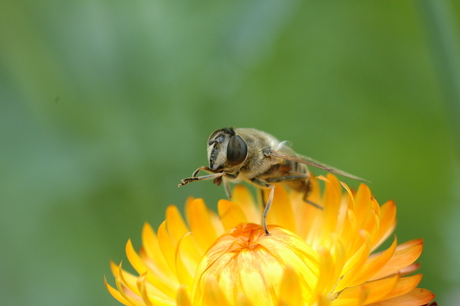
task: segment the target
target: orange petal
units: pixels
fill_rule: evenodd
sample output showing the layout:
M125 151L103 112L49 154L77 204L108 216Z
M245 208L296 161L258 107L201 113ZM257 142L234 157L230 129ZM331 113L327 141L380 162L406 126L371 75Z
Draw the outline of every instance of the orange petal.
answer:
M117 288L120 293L123 297L128 303L127 305L142 306L141 301L142 303L137 287L132 284L132 282L127 282L124 276L124 272L121 267L121 263L118 267L118 274L116 277L116 282Z
M420 264L416 263L414 263L400 270L400 274L403 276L410 274L416 271L420 266Z
M402 278L401 277L395 287L389 295L384 298L388 299L403 295L413 290L420 282L422 278L421 274L411 276Z
M372 210L370 209L372 206L371 200L372 198L371 192L368 186L362 183L361 183L355 196L355 207L354 209L359 228L365 228L365 224L371 216Z
M284 271L282 279L280 286L279 295L279 305L292 306L297 306L303 304L302 293L302 289L299 283L299 279L293 267L287 265Z
M364 265L367 259L370 252L370 248L369 244L370 244L368 235L363 232L365 238L359 250L349 258L342 270L342 274L343 276L340 280L335 290L336 292L341 290L347 287L356 285L357 283L353 281L356 275L360 272Z
M197 265L200 261L186 260L190 258L187 256L188 252L190 243L187 243L187 241L192 241L190 233L186 234L179 240L175 255L176 259L176 266L177 276L179 280L180 284L184 284L188 286L193 286L193 279Z
M135 251L132 244L131 240L128 240L126 247L126 251L127 257L133 267L140 275L145 275L141 278L147 277L149 282L152 286L152 289L157 296L164 298L168 296L174 296L175 289L176 285L171 280L163 275L159 275L151 273L147 276L148 267L143 260ZM139 279L137 279L137 287L139 290ZM129 283L133 283L132 279Z
M135 286L137 279L138 278L128 272L123 270L122 267L122 263L120 263L116 268L115 275L117 282L117 287L121 287L119 285L120 283L122 288L126 288L130 291L134 293L135 295L139 295L139 293L136 286Z
M247 222L253 223L257 223L261 222L261 210L259 206L255 203L253 198L249 190L244 186L238 183L233 189L231 198L232 202L237 203L240 207L244 213L246 218Z
M355 206L354 201L354 196L352 191L349 187L348 185L343 182L340 182L342 186L346 189L347 193L348 208L353 209L354 209Z
M396 204L392 201L388 201L380 207L380 217L379 215L380 222L380 226L378 234L375 238L375 242L373 246L372 245L372 250L374 250L380 246L388 237L394 230L396 226Z
M176 242L183 237L186 233L190 232L190 231L186 225L179 211L176 206L172 205L171 205L167 208L166 213L166 220L167 230L172 239Z
M322 296L318 296L316 300L316 306L328 306L332 305L329 297L325 295L320 295ZM355 306L355 305L359 306L359 304L347 304L347 306ZM338 303L337 305L339 305Z
M142 244L141 255L147 264L154 274L159 275L163 275L166 279L170 279L174 277L174 275L167 262L160 248L157 237L151 226L147 223L144 223L142 234Z
M186 209L186 215L192 232L195 239L198 243L202 252L206 251L211 244L215 241L218 236L212 220L212 213L206 206L202 199L196 199L188 204L187 202Z
M190 233L190 231L186 225L179 211L175 206L172 205L168 207L166 215L167 215L166 220L167 231L171 239L177 250L177 246L179 242L183 244L182 248L187 250L186 254L188 261L192 261L199 262L203 254L199 246L194 239L187 239L183 242L182 240L184 236Z
M308 197L308 199L315 203L320 203L321 199L321 190L317 177L312 173L310 173L311 191Z
M178 290L176 296L176 302L177 306L192 306L188 293L184 285L181 285Z
M289 196L285 188L280 184L275 184L275 187L273 203L271 207L270 212L267 217L267 224L275 224L284 228L292 232L296 232L295 220Z
M371 304L368 306L397 306L418 305L425 305L434 299L435 295L428 290L420 288L415 288L407 294L383 301Z
M126 245L125 250L128 259L131 264L136 271L140 274L147 272L147 268L143 261L134 249L134 248L130 239L129 239Z
M254 306L254 305L248 298L244 292L240 292L237 297L237 301L236 305L241 306Z
M343 299L335 300L330 303L330 306L362 306L362 302L363 298L359 296L357 297L352 297L348 299Z
M333 306L359 306L363 305L363 301L367 298L368 292L366 292L365 288L361 286L357 286L359 287L354 287L351 291L351 288L349 294L342 294L345 292L342 292L338 298L331 301L330 305Z
M365 292L366 297L362 304L365 305L376 302L381 300L390 293L395 286L399 278L399 274L389 278L383 279L365 284L344 289L340 294L338 299L353 299L354 296L358 296L362 295L362 292Z
M104 277L104 283L107 289L112 296L121 303L125 305L128 305L128 303L126 299L122 296L118 290L114 288L110 285L108 283L106 279L106 277Z
M158 242L163 255L167 262L169 267L176 276L175 263L175 246L171 240L166 228L166 221L165 221L159 226L158 231Z
M391 246L386 250L382 252L372 255L368 258L366 263L363 269L356 276L353 281L353 283L363 283L368 280L380 270L381 270L384 265L390 260L394 253L396 249L397 245L397 240L396 237Z
M226 200L220 200L218 203L218 211L224 228L226 232L240 223L247 223L246 217L241 207L234 203Z
M325 179L324 204L324 216L325 216L321 231L324 233L324 236L329 236L329 233L335 232L336 226L337 226L338 214L340 207L341 200L342 196L341 190L341 186L338 180L335 176L328 174L326 181Z
M147 292L146 283L146 273L143 274L138 277L137 282L137 286L141 295L142 299L145 304L145 306L153 306L152 302L150 300Z
M366 231L370 234L371 240L371 247L376 243L378 242L379 233L380 223L379 215L380 209L379 205L373 197L371 197L370 203L370 207L368 207L368 214L361 227L361 229Z
M420 255L422 251L423 247L423 241L420 239L416 239L402 244L398 246L393 256L382 269L373 276L370 280L378 279L398 272L413 263Z
M215 305L230 306L230 305L225 296L219 287L218 282L214 276L210 275L205 278L203 286L207 289L202 291L203 295L199 296L195 296L193 300L193 305L202 306L211 306Z
M331 275L334 275L334 263L331 255L328 249L320 246L317 250L319 256L320 264L320 272L317 285L315 290L315 294L320 295L329 292L331 288L336 281L336 279Z
M118 264L118 265L111 261L110 264L110 268L115 278L116 278L120 277L120 273L123 273L123 278L128 282L134 284L136 283L137 277L136 277L130 273L119 268L122 266L122 263Z
M318 281L315 291L314 295L319 297L324 296L328 297L329 293L334 291L335 288L344 264L344 251L343 246L338 239L335 243L333 248L329 249L322 247L321 246L317 248L318 256L319 254L320 265Z

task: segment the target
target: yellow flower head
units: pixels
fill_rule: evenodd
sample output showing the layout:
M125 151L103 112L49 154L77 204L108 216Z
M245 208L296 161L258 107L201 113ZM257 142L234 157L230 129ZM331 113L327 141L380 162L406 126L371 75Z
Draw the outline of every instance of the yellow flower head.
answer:
M175 205L167 208L165 220L155 233L148 224L143 225L142 246L137 254L129 240L126 247L127 258L140 276L128 273L119 265L111 263L112 272L115 278L116 289L105 282L108 290L117 300L126 305L294 305L340 306L345 305L426 305L435 297L431 292L417 287L421 279L421 274L407 276L419 267L414 263L422 252L423 244L421 240L414 240L398 245L396 240L385 250L377 253L373 251L391 234L395 227L396 208L391 200L380 207L365 184L361 184L357 192L353 192L330 173L324 180L324 192L321 193L318 181L312 177L313 189L309 200L325 208L319 209L302 201L302 194L287 193L280 185L276 187L273 205L267 220L271 232L268 237L260 225L262 210L253 200L248 190L239 184L233 191L232 201L219 200L217 214L209 210L201 199L189 199L186 204L187 226Z

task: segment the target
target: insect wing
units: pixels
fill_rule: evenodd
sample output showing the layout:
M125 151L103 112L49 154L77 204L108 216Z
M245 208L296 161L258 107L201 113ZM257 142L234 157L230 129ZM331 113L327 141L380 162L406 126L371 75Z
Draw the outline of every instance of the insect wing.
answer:
M337 174L342 176L365 182L369 182L369 181L346 172L317 161L311 158L297 154L298 153L292 154L288 154L278 151L274 151L270 152L271 156L284 159L289 160L303 164L309 165L317 168L325 170L331 173Z

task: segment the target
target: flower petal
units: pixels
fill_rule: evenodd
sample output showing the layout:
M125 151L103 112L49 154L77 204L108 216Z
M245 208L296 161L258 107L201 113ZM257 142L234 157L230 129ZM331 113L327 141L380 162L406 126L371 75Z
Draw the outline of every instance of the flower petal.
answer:
M106 277L104 277L104 283L107 289L112 296L121 303L125 305L128 305L128 303L127 301L120 292L116 289L109 285L106 279Z
M136 282L127 282L124 276L125 275L130 275L122 270L121 263L118 267L118 273L115 277L116 283L117 288L120 293L127 302L127 305L142 306L142 301L139 295L140 295L136 286L132 284Z
M148 277L149 282L153 287L155 289L155 293L163 298L165 297L164 295L171 297L175 294L177 283L173 283L167 278L161 275L157 277L152 274L149 274ZM128 259L135 270L145 278L145 274L148 270L147 266L143 260L135 251L132 245L131 240L128 240L126 247L126 252ZM129 283L134 283L132 279ZM137 282L140 280L138 278Z
M240 223L246 223L247 221L246 217L243 211L240 206L232 202L225 200L220 200L218 203L218 210L220 218L226 232Z
M323 230L322 231L324 234L322 238L325 241L329 242L330 232L335 232L337 224L341 200L342 196L341 187L340 183L335 176L328 174L327 178L325 181L324 202L324 213L325 217L324 222L322 226ZM324 241L323 245L327 245Z
M196 199L187 203L185 208L188 222L191 230L203 253L217 238L218 236L217 230L214 226L212 218L213 218L212 213L206 206L202 199Z
M188 260L191 259L187 256L187 252L190 248L186 241L192 241L190 233L183 236L179 241L176 250L176 266L177 276L181 285L184 284L188 286L192 286L193 282L194 274L199 261Z
M390 247L386 250L377 254L374 254L369 257L365 265L361 271L356 275L353 281L355 283L363 283L370 279L374 275L383 268L383 267L391 258L393 256L397 246L397 239L395 239Z
M419 288L415 288L407 294L394 298L387 300L374 303L368 306L403 306L414 305L412 306L421 305L426 305L434 299L435 295L431 292L425 289Z
M350 286L354 286L358 284L358 283L352 281L358 274L362 269L367 259L370 252L370 245L369 238L367 234L363 232L363 242L359 250L349 258L342 270L343 277L339 280L335 291L340 291L345 288Z
M421 274L411 276L402 278L401 277L395 287L390 294L385 297L385 299L388 299L403 295L413 290L420 282L422 278Z
M163 254L163 255L167 262L169 267L172 271L174 275L178 275L177 274L175 267L175 247L176 247L172 241L166 228L166 221L165 221L159 226L158 231L158 243Z
M238 204L238 205L244 213L248 223L257 223L261 222L261 210L260 206L256 204L248 189L244 185L238 184L233 188L232 193L231 201Z
M388 201L380 207L380 214L379 219L380 223L379 232L375 239L375 242L372 248L374 250L380 246L391 234L394 230L396 226L396 204L392 201Z
M179 211L176 206L173 205L169 205L166 211L166 216L167 224L166 222L167 230L172 239L176 241L176 242L183 237L183 235L189 232L191 232L190 231L186 225Z
M138 279L137 280L137 285L138 289L141 294L141 297L143 301L146 306L153 306L152 302L150 300L147 292L146 277L147 272L145 273L140 275Z
M399 279L399 275L395 275L392 277L364 284L357 286L347 288L342 291L337 299L353 299L353 297L362 295L362 292L364 292L366 297L363 302L363 306L380 300L390 293L395 286Z
M146 264L153 273L159 277L163 278L167 281L175 277L164 256L162 252L156 235L152 228L148 223L144 223L142 231L142 248L140 254Z
M288 306L295 306L302 305L303 300L302 295L302 288L299 283L300 281L293 267L287 265L284 271L282 280L280 285L279 298L279 305Z
M398 272L407 266L413 263L420 255L422 251L423 247L423 241L420 239L417 239L404 243L398 246L393 256L382 269L369 279L371 280L375 280Z
M184 285L181 285L178 290L176 296L176 300L177 306L192 306L188 293Z
M270 212L267 217L267 224L275 224L284 228L294 233L296 229L294 214L291 205L285 205L290 202L289 196L286 190L282 186L281 184L275 184L274 196L273 203L271 207ZM268 196L268 191L263 193Z
M208 275L204 281L204 288L206 288L204 293L199 300L194 299L193 306L212 306L216 305L229 306L231 305L227 300L223 292L220 290L217 279L212 275Z

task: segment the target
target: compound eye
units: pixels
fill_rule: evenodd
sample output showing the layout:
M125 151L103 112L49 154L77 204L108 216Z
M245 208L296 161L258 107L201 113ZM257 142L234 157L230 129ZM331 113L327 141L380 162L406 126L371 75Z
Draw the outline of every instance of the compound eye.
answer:
M247 153L247 146L246 144L240 136L236 135L230 137L227 148L227 163L232 166L240 164L246 159Z

